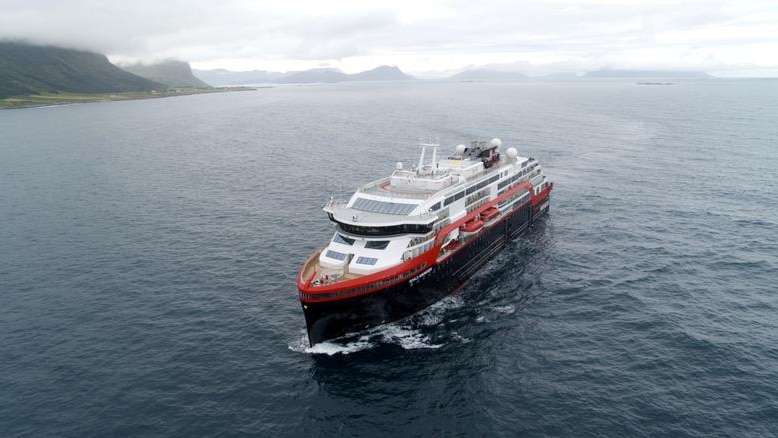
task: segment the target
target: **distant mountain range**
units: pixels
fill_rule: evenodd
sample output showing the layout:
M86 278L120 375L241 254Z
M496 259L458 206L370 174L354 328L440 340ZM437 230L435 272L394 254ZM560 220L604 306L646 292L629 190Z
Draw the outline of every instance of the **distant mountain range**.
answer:
M123 70L111 63L106 56L92 52L6 41L0 43L0 99L12 96L35 94L47 92L96 93L163 90L168 88L163 84L143 78Z
M207 82L214 85L241 85L267 83L289 84L302 83L332 83L354 81L376 81L399 80L409 80L415 78L402 72L399 68L392 66L380 66L374 69L354 74L347 74L337 69L321 68L287 73L264 71L260 70L237 72L222 69L210 70L194 70L194 75Z
M527 79L527 76L518 72L513 72L499 71L487 69L471 69L463 71L450 77L450 79L462 81L511 81Z
M661 70L630 70L608 69L602 69L595 71L588 72L582 77L589 78L643 78L652 79L659 78L682 79L697 79L714 78L707 73L700 71Z
M122 69L111 63L106 56L91 52L47 46L38 46L18 42L0 41L0 99L13 96L63 92L76 93L107 93L164 91L170 88L206 88L210 85L241 85L267 83L290 84L351 82L356 81L402 81L415 79L397 67L385 65L355 74L348 74L336 69L323 68L283 73L257 70L242 72L234 72L222 69L214 70L192 70L188 63L179 61L169 61L153 64L141 64L127 65ZM704 72L698 71L604 69L585 73L582 77L570 72L543 76L528 76L516 70L509 70L499 64L466 70L453 75L448 79L461 81L582 80L603 78L650 79L705 79L713 77Z
M290 72L272 82L289 84L294 83L334 83L347 81L349 76L347 74L335 69L323 68L294 72Z
M397 66L389 66L383 65L370 70L354 74L348 75L348 80L357 81L368 81L399 80L409 80L414 79L414 77L403 72Z
M189 64L182 61L169 60L151 64L141 64L121 65L121 68L131 73L144 78L173 87L182 87L207 88L211 86L193 75L192 70Z
M270 83L276 79L284 76L284 73L276 72L271 72L262 70L242 71L232 71L224 69L203 70L193 69L193 75L209 84L216 86L229 86Z
M491 82L502 81L547 80L567 80L605 78L617 79L621 78L628 79L702 79L713 78L713 76L701 71L644 70L622 70L604 69L585 73L581 76L571 72L563 73L557 73L539 76L529 76L519 72L494 70L485 68L477 68L463 71L453 75L448 79L460 81L487 81Z

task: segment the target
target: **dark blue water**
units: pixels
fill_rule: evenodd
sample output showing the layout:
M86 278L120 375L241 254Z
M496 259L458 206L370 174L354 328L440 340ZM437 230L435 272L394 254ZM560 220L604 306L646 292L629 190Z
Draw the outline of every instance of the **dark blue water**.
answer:
M643 87L630 82L483 84L410 83L295 87L143 101L103 103L0 112L0 434L4 436L696 436L777 436L778 424L778 81L707 81ZM352 339L349 343L306 349L303 320L294 283L300 263L332 234L321 207L329 197L391 172L395 160L415 158L418 138L437 135L446 144L496 137L541 161L556 184L550 215L495 259L459 293L412 319Z

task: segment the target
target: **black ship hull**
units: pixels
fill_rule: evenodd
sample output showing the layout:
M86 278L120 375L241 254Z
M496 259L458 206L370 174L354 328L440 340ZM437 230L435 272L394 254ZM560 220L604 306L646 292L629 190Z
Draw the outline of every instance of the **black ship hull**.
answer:
M548 199L538 205L534 206L529 202L498 219L496 223L489 225L442 261L433 264L408 280L368 294L325 302L302 301L309 339L311 345L376 326L409 317L457 291L474 274L507 245L511 241L525 232L537 218L548 210Z

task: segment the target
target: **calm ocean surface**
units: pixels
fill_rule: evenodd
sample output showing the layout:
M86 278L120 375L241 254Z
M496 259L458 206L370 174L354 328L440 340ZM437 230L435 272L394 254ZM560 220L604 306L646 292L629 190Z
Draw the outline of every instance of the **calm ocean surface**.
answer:
M0 111L0 436L70 437L141 436L426 436L572 436L773 437L778 435L778 81L713 81L642 87L631 81L493 84L424 82L283 87L248 92ZM331 194L347 194L359 184L389 174L396 160L416 160L418 138L435 135L446 145L498 136L525 155L538 158L556 184L549 216L487 265L461 292L406 322L390 325L340 345L307 346L294 278L305 258L332 235L321 208Z

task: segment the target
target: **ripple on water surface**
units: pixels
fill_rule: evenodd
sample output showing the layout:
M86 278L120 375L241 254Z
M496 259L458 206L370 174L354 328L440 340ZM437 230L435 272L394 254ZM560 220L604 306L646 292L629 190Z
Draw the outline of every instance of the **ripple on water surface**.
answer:
M281 87L249 92L0 112L0 428L5 436L668 436L778 436L778 336L776 283L778 276L778 124L778 83L771 81L689 81L670 87L643 87L620 81L531 82L494 84L412 82ZM461 292L408 319L309 348L294 285L300 263L333 232L320 208L330 195L350 194L356 186L392 170L393 162L417 160L416 140L433 135L450 144L495 136L540 161L555 184L550 215L488 264Z

